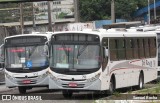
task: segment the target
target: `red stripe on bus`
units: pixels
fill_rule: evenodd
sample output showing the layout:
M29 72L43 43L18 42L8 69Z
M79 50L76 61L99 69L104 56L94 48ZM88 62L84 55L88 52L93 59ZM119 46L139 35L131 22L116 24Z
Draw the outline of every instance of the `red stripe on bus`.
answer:
M132 69L130 68L115 68L117 69L113 69L110 73L110 74L114 71L124 69ZM131 68L134 69L141 69L139 68Z
M136 61L141 61L141 59L139 60L135 60L128 63L138 62Z

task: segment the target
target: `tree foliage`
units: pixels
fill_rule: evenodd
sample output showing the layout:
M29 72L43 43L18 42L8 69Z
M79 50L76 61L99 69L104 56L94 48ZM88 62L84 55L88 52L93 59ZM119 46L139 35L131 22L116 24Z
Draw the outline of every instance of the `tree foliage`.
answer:
M110 19L111 17L111 0L79 0L80 4L80 9L81 21L91 21L95 20ZM131 19L132 19L132 15L136 10L141 8L147 5L147 0L143 1L145 0L115 0L115 12L116 18Z
M108 0L79 0L80 4L79 2L80 6L80 17L82 21L86 21L97 20L106 19L110 18L110 9L111 11L110 6L110 1Z
M147 0L144 1L140 0L128 0L130 1L126 0L115 0L115 7L116 13L116 17L119 17L125 19L132 19L132 15L136 10L141 8L147 5Z

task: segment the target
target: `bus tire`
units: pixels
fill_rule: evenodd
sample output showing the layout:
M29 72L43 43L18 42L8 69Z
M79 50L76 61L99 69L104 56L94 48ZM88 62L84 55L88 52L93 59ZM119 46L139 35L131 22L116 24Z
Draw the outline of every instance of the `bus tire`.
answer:
M143 89L144 85L144 78L142 73L140 73L138 84L137 89Z
M18 88L20 94L25 94L26 92L26 87L20 86Z
M115 89L115 81L113 77L113 75L110 81L109 88L108 92L110 96L111 95L114 93Z
M73 92L68 90L63 90L62 93L65 99L66 98L71 98L73 94Z

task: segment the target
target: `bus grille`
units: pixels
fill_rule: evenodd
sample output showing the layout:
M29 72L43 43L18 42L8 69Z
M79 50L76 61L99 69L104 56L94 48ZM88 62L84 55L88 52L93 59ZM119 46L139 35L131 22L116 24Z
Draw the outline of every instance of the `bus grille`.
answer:
M20 77L16 77L14 78L21 79L26 79L26 77ZM31 77L27 77L28 78L37 78L39 76L33 76Z

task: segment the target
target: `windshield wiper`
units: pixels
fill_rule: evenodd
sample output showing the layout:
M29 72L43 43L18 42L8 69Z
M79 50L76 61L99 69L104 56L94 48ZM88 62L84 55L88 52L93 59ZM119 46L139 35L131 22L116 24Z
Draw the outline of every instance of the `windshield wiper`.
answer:
M37 45L35 45L32 49L30 53L29 51L29 57L27 58L30 58L34 52L37 47Z
M78 50L77 58L78 60L78 58L84 51L87 47L88 45L88 43L85 44L87 45L83 45L83 47L80 51L80 46Z

